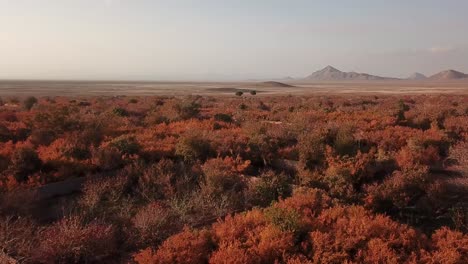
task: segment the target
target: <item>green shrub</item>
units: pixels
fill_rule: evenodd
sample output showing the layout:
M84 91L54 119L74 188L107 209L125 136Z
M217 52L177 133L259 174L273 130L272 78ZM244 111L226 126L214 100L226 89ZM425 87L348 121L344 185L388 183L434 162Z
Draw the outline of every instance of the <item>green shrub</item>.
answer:
M116 115L121 117L125 117L129 115L128 111L126 109L118 107L119 108L114 108L112 112Z
M214 115L214 119L217 121L223 121L221 122L231 123L233 120L231 116L227 114L226 114L219 113Z
M23 103L24 108L27 110L31 110L32 106L33 107L36 103L37 105L38 99L32 96L27 98L26 98Z
M101 148L97 150L93 153L93 158L97 163L97 164L101 169L105 171L114 170L120 168L124 165L124 161L123 161L121 152L116 148L114 147L104 147L106 148Z
M131 155L138 154L140 151L141 147L138 143L134 137L120 137L112 141L111 146L116 148L123 154L127 155Z
M280 229L285 232L294 232L294 233L298 232L302 229L301 220L301 216L296 210L279 208L274 206L265 209L265 216L272 224Z
M22 182L26 181L30 175L38 171L42 167L42 162L39 158L35 150L27 147L23 147L16 150L13 154L11 160L11 164L9 169L11 170L14 176L17 181Z
M177 112L180 118L184 120L196 117L200 112L200 104L197 103L193 101L186 101L175 105L175 109Z
M200 135L186 134L180 137L176 145L175 154L181 157L188 162L193 162L197 160L204 160L211 155L211 147L209 141L204 139Z
M355 138L354 137L352 128L348 126L341 126L338 130L335 137L334 144L335 149L337 153L343 156L346 155L352 155L356 150Z
M321 165L324 161L325 157L325 149L324 136L319 132L308 132L310 133L305 133L300 136L298 140L298 145L297 143L299 154L299 159L308 169L312 169L317 167Z
M247 192L247 198L249 203L254 206L259 206L263 207L268 206L274 201L277 201L280 197L285 198L290 196L292 191L286 175L282 174L277 174L273 171L269 171L261 174L259 179L253 181L249 184L249 188Z
M205 187L207 191L211 194L221 194L232 191L239 192L244 188L244 184L242 176L238 173L233 171L232 165L225 162L220 158L212 159L207 161L202 167L203 172L205 176Z

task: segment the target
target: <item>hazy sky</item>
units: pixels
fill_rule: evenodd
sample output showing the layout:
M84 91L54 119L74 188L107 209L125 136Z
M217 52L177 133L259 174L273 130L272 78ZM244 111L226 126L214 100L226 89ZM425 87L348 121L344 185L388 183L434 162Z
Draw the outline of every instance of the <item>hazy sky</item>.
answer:
M356 71L388 76L405 77L416 71L428 74L451 68L468 73L468 0L282 0L188 0L0 0L0 78L13 79L23 78L44 79L218 79L278 78L288 76L301 77L330 64L344 71Z

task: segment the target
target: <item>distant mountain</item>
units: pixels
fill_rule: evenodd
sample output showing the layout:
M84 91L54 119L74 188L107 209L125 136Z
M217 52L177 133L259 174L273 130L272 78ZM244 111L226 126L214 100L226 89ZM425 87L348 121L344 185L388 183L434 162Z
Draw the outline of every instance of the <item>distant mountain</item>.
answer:
M434 75L429 78L432 80L454 80L468 78L468 74L463 73L458 71L452 70L446 70L448 71L443 71Z
M406 79L410 80L423 80L428 79L426 78L428 77L423 74L417 72L411 75L411 76Z
M387 78L368 74L364 73L348 72L343 72L331 66L328 66L323 69L313 73L305 78L306 80L323 81L331 81L354 80L386 80L392 78Z

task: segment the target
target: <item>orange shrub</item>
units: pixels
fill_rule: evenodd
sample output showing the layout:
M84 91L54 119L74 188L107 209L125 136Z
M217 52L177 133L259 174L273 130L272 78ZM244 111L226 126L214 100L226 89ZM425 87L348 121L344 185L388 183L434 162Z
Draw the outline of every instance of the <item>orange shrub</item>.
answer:
M156 252L149 249L144 250L134 256L134 260L139 264L178 264L205 263L207 262L211 251L213 247L211 240L211 234L207 231L193 231L186 228L184 231L167 239L159 248Z

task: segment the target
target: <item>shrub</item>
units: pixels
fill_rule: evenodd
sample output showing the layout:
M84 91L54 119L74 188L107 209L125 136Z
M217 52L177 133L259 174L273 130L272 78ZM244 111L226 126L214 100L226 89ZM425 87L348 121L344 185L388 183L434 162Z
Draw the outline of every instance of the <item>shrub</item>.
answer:
M134 256L134 260L139 264L150 264L154 263L167 264L180 264L203 263L207 263L211 251L213 247L213 243L211 240L211 234L207 231L193 231L186 228L184 231L167 239L155 253L151 249L147 249Z
M246 213L237 215L233 217L229 216L223 221L213 225L215 240L218 243L219 247L212 255L210 259L210 263L281 263L285 262L284 257L292 253L294 246L293 232L284 232L274 225L270 224L261 211L257 210L253 210Z
M211 147L209 142L201 137L201 135L195 134L190 134L188 133L181 136L178 141L175 148L175 154L183 158L187 162L193 162L197 160L205 160L211 153Z
M98 257L104 257L112 255L116 252L116 237L114 232L114 228L110 225L106 225L98 222L93 222L85 224L81 218L76 216L65 218L45 229L41 234L41 240L34 256L35 261L42 263L84 263L96 261Z
M312 222L322 211L331 207L333 203L331 198L322 190L316 189L303 188L299 189L296 189L292 197L280 201L273 206L285 210L293 210L299 213L302 216L301 223L309 225L309 228L313 226Z
M152 203L144 207L139 210L132 220L133 225L137 231L136 238L140 246L146 247L159 244L171 235L179 231L180 226L177 222L175 217L171 213L169 210L164 208L160 205L156 203Z
M233 120L231 116L227 114L217 113L219 114L215 114L214 118L216 121L220 121L228 123L231 123Z
M265 217L275 226L281 230L285 232L291 232L295 233L301 231L302 228L301 217L299 213L293 209L286 209L278 207L270 207L265 210Z
M207 160L202 167L203 172L205 176L205 187L207 191L211 194L221 194L232 191L239 192L244 188L243 178L236 172L234 167L227 163L221 158Z
M350 155L354 153L356 149L355 148L355 140L353 134L353 130L351 127L347 126L341 126L337 131L334 141L334 146L337 153L343 156L346 155Z
M126 109L118 107L119 108L115 108L111 111L116 115L121 117L125 117L129 115L129 113Z
M390 211L393 208L397 208L401 209L410 206L414 206L422 197L426 195L430 181L427 169L428 168L422 167L402 172L397 171L391 176L384 180L383 184L369 186L367 190L368 191L368 195L366 199L366 203L376 210L380 212Z
M438 148L432 146L424 147L422 143L417 140L409 140L408 145L404 147L395 155L395 159L400 168L404 170L408 169L411 170L412 168L426 165L427 166L435 167L441 159L440 157Z
M37 227L31 220L24 218L17 218L9 216L10 217L0 217L0 263L4 263L2 261L1 254L3 253L16 261L23 262L29 262L31 256L35 249L35 244L37 243L36 236Z
M460 232L453 231L445 227L438 230L432 235L432 247L435 249L430 253L425 251L422 258L426 263L468 263L468 235L464 234Z
M16 150L13 154L11 158L11 164L9 169L13 174L15 178L18 182L23 182L27 180L30 175L38 171L42 167L42 162L39 158L37 153L33 148L24 147Z
M361 207L353 206L351 207L336 207L328 209L322 212L317 221L314 231L310 232L311 248L308 253L311 259L318 263L342 263L348 261L352 261L358 263L364 263L373 259L378 261L375 263L383 263L387 260L397 260L396 263L400 263L410 259L412 252L416 252L424 245L425 237L414 230L393 221L389 218L381 215L373 215ZM376 252L387 253L387 255L379 256Z
M32 107L38 102L37 98L36 98L32 96L31 96L29 97L28 97L24 100L23 105L26 110L31 110Z
M197 103L193 101L185 101L183 102L175 105L175 109L177 112L180 118L184 120L196 117L200 112L200 104Z
M80 101L77 105L81 107L86 107L91 106L91 103L86 101Z
M113 140L110 145L114 147L120 151L123 155L134 155L139 153L141 148L141 147L138 143L134 137L120 137Z
M267 171L269 172L262 173L259 179L253 180L250 182L249 187L247 198L251 205L264 207L269 205L280 198L288 198L291 194L291 188L286 175L282 174L277 174L272 171Z
M11 102L9 103L15 104L19 104L20 102L20 100L16 97L11 97L9 101Z
M343 199L351 200L354 196L355 192L353 184L354 181L353 176L349 168L336 166L330 166L325 172L324 179L323 177L322 182L326 185L329 191L331 196L336 197Z
M121 152L118 149L114 147L103 147L105 148L100 148L96 150L91 154L93 154L93 158L96 163L102 170L107 171L114 170L120 168L124 165L124 161L123 161Z
M55 131L50 129L44 128L38 128L33 130L29 138L31 142L32 143L37 146L47 146L51 144L56 138L57 137Z
M253 90L251 91L250 92L251 95L255 95L258 93L254 90Z
M6 142L12 139L13 137L13 133L8 129L9 128L5 126L1 124L0 124L0 142Z
M250 234L247 241L243 242L242 240L229 243L225 243L221 244L218 250L213 253L210 259L210 263L285 263L287 256L294 251L293 235L289 232L283 232L274 226L268 225L263 227L256 233Z
M143 170L140 177L138 177L137 191L138 195L147 201L155 201L158 199L169 198L175 195L176 189L178 183L178 179L176 178L178 170L173 161L164 159L153 165Z
M129 192L129 177L125 175L119 175L119 176L110 178L96 179L87 181L83 186L82 191L82 195L79 200L79 204L85 208L92 218L95 213L103 213L110 212L118 207L119 205Z
M139 101L137 99L133 98L129 100L129 103L132 104L137 104Z
M241 95L242 97L243 93L242 91L239 91L235 92L235 95L240 97Z
M312 169L317 167L321 165L325 158L325 151L324 136L317 132L312 133L306 133L301 135L298 140L299 159L307 168Z
M98 147L103 140L106 132L106 128L105 125L98 121L93 121L80 130L80 133L78 134L77 141L80 144L88 147L91 146Z

